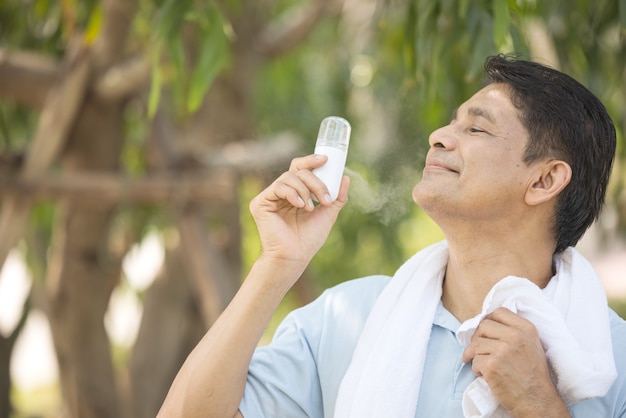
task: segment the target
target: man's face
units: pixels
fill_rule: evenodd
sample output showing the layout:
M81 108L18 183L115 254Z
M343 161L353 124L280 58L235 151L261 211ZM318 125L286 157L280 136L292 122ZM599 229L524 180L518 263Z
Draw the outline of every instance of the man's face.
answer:
M528 140L528 133L519 118L519 114L509 98L509 87L503 84L491 84L479 91L459 107L449 124L433 132L429 137L430 149L427 156L422 178L413 189L413 200L436 220L444 220L441 216L467 220L493 220L497 217L515 217L518 209L524 205L524 191L531 182L531 166L526 165L523 160L524 151Z

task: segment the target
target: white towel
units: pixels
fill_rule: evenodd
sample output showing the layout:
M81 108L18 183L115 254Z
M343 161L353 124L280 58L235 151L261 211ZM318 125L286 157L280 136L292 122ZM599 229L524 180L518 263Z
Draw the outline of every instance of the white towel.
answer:
M484 300L482 312L475 317L464 322L457 331L457 338L463 345L467 345L482 319L499 307L504 307L527 319L535 325L553 371L557 388L567 405L585 399L604 395L608 391L616 376L604 289L590 264L573 249L569 248L556 259L557 274L543 291L528 279L511 276L504 278L493 287ZM463 407L464 417L507 417L505 410L499 406L483 378L479 377L464 392Z
M397 418L413 418L415 414L428 341L435 313L441 297L442 282L448 259L447 243L443 241L420 251L401 266L374 304L355 349L351 363L341 383L335 409L335 418L360 418L390 416ZM556 259L557 274L543 292L551 302L545 302L559 311L561 324L557 330L548 327L555 337L547 344L539 325L535 322L557 377L557 387L568 403L593 396L601 396L607 391L616 375L612 352L605 293L592 267L574 249L569 249ZM473 400L479 403L481 398L488 408L499 410L493 396L482 379L476 379L472 387ZM510 296L506 286L520 279L510 280L506 279L501 286L496 285L486 298L485 305L491 307ZM482 317L478 316L462 324L466 337L471 335ZM575 350L577 359L583 358L586 362L571 364L569 357ZM552 358L568 357L564 362L554 362ZM523 316L524 309L518 308L518 313ZM565 343L561 342L560 335L565 335Z

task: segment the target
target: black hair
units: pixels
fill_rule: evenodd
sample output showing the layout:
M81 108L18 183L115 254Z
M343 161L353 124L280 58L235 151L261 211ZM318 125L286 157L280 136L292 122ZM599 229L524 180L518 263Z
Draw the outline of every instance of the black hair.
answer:
M599 99L580 83L564 73L532 61L520 60L510 56L499 55L487 58L485 65L486 84L503 83L510 87L511 101L520 112L520 119L530 135L523 159L527 165L541 158L550 157L567 162L572 168L572 179L558 197L555 212L554 230L556 241L556 254L577 243L589 227L598 217L602 209L615 154L616 144L615 127L606 109Z

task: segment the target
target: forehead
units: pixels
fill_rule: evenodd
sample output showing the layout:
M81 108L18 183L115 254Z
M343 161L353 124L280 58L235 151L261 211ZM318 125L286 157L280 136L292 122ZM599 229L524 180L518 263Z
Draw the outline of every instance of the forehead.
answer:
M485 86L460 106L456 113L477 117L482 117L496 125L504 123L506 124L515 123L521 124L519 111L513 104L510 97L510 88L505 84L496 83Z

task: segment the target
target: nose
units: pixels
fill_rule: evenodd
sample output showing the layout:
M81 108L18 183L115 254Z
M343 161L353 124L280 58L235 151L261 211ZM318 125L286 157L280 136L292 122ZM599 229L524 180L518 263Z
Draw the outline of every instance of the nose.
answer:
M433 131L429 137L429 144L431 148L442 148L448 150L453 150L456 146L456 141L451 125L447 125Z

